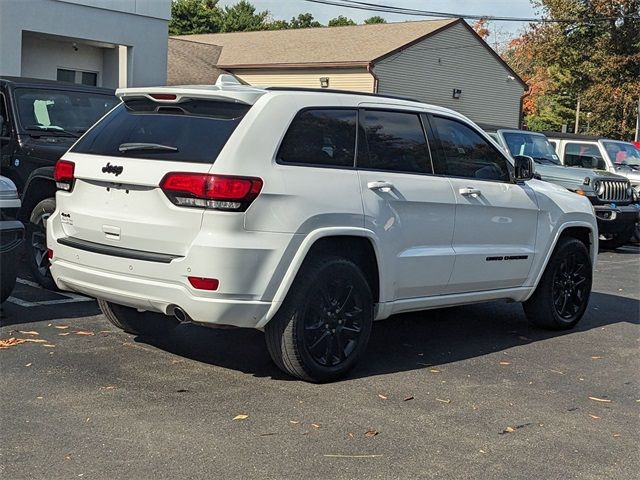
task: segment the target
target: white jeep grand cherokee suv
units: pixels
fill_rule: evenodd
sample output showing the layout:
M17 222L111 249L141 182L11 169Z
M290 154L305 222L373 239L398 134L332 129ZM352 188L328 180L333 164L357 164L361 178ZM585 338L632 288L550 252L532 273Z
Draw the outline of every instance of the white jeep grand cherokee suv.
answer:
M310 381L330 381L346 373L364 353L373 321L403 312L502 299L524 303L525 314L534 324L551 329L571 328L580 320L587 307L597 246L597 224L589 200L554 185L532 179L533 166L529 157L515 158L515 166L475 124L454 111L396 98L345 92L293 89L257 88L222 83L218 86L134 88L117 91L123 102L104 117L65 154L56 166L57 209L48 221L47 232L51 271L58 287L97 297L107 319L129 333L150 335L183 321L264 329L269 352L277 365L289 374Z

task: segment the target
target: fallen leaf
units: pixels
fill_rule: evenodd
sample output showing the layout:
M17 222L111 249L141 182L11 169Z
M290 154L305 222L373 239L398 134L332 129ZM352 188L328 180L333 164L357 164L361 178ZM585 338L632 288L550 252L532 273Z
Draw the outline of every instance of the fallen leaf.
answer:
M95 335L94 332L88 331L76 331L74 332L76 335L85 336L91 336Z
M301 423L298 421L292 420L288 421L292 424L297 424Z
M349 432L348 435L350 438L354 438L354 434L351 432Z
M451 403L451 400L449 399L444 399L436 398L437 401L449 404Z
M487 452L482 449L480 449L479 452L485 454L487 454L485 453Z
M430 369L430 372L433 373L438 373L442 372L438 369L437 369L433 368L435 369Z
M5 349L18 345L25 343L27 341L24 339L20 339L13 337L1 340L0 341L0 349Z
M611 403L612 401L612 400L604 398L593 397L591 396L590 395L589 399L598 402L607 403Z
M321 427L321 425L319 424L312 423L311 426L316 429L322 428Z
M233 418L233 420L244 420L248 418L248 415L240 414Z
M22 342L37 343L47 343L48 341L44 339L32 339L29 338L25 339L19 339L24 341Z
M590 358L595 360L597 359L601 359L604 357L600 356L593 356Z
M70 332L62 332L64 333L60 333L57 335L61 336L65 336L70 335Z
M39 399L43 399L43 396L38 396L35 398Z
M55 346L55 344L44 344L41 346L49 348L54 348Z
M500 361L499 364L502 365L509 365L512 363L510 362L504 361Z
M591 414L587 414L593 419L600 419L601 417Z
M326 454L322 455L325 457L336 458L376 458L384 456L380 454L362 455L351 455L331 454Z
M502 433L504 434L507 433L512 433L516 430L508 425L503 431Z
M35 331L20 331L18 332L25 335L38 336L39 334L39 332Z
M67 325L55 325L54 328L59 329L67 329L70 327Z
M84 423L88 423L90 421L90 417L87 417L86 422Z
M613 436L614 437L616 438L621 436L620 433L614 433Z
M378 397L383 400L387 400L388 398L388 397L381 394L378 394Z
M373 437L378 435L379 433L377 430L371 429L364 433L365 437Z
M25 365L25 367L29 367L33 364L31 363L29 363Z
M403 399L403 401L409 401L414 399L414 396L410 395L412 396L408 396Z

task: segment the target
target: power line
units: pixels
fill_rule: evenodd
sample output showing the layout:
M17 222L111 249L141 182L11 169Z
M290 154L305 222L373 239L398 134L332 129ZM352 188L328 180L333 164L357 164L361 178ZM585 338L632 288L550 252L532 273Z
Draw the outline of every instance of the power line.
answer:
M559 19L547 18L507 17L479 15L470 15L447 12L438 12L400 7L353 0L303 0L308 2L313 3L335 6L360 10L407 15L412 16L432 17L461 18L479 20L483 19L490 21L544 23L588 23L626 19L640 19L640 15L625 15L610 17L578 18L563 18Z

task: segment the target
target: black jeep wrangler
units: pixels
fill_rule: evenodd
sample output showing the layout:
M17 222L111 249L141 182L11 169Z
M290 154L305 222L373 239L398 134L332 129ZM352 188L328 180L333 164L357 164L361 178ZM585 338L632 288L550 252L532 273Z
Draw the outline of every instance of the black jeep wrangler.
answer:
M118 103L113 90L62 82L14 77L0 77L0 174L11 179L15 184L21 197L21 207L16 217L26 225L27 262L36 280L45 288L55 288L54 283L50 275L46 243L46 219L55 209L55 196L56 188L53 173L55 163L86 130Z

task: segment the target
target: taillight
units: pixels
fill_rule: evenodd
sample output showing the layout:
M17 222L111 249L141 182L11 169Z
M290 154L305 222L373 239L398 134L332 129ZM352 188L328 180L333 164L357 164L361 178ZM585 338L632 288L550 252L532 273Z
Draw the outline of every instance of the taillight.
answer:
M75 164L72 162L64 160L58 160L55 166L54 171L54 179L56 183L57 188L67 191L71 190L73 186Z
M261 191L263 184L261 178L247 177L238 177L204 174L180 173L168 173L160 183L160 187L171 201L178 206L205 208L228 211L245 211Z

